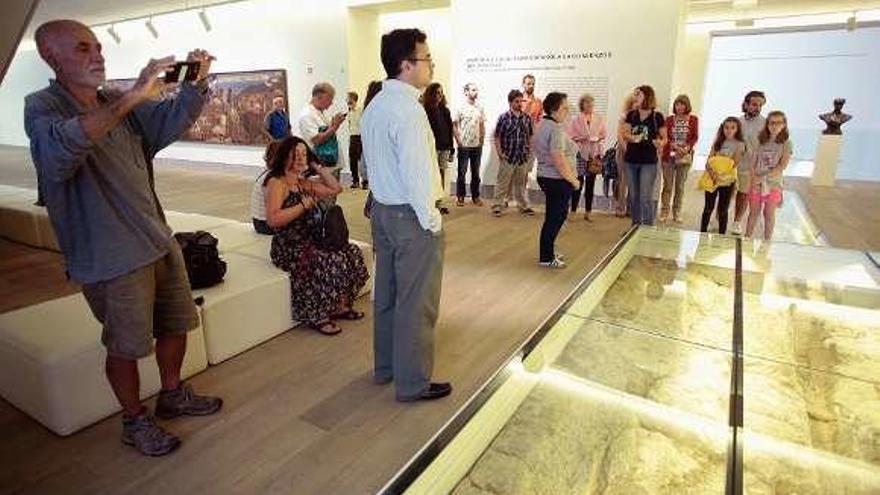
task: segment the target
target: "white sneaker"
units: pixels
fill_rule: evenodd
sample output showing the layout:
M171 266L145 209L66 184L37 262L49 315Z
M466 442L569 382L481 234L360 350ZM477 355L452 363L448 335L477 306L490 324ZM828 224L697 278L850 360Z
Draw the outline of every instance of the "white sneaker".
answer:
M560 253L554 253L554 259L560 260L561 261L565 261L565 259L566 259L564 255Z
M732 226L731 229L731 234L734 235L742 235L742 231L741 222L737 221L734 221Z
M565 262L557 258L553 260L548 262L538 262L539 266L550 268L558 269L565 268L566 266Z

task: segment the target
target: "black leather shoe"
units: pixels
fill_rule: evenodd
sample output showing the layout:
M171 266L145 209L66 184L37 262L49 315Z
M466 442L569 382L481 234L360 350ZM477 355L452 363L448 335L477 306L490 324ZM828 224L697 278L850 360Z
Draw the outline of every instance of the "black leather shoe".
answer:
M398 401L405 402L409 402L422 400L426 400L426 401L439 399L447 396L451 394L452 388L451 384L446 382L442 383L430 383L429 386L418 395L414 397L406 398L398 398Z

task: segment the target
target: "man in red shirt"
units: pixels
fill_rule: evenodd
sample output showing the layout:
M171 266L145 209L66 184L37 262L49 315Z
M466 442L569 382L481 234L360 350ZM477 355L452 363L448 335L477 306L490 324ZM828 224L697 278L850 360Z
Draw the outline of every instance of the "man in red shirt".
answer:
M534 124L536 124L541 120L543 113L543 105L541 99L534 95L535 82L535 78L532 74L528 74L523 77L522 83L523 89L523 102L522 111L531 117Z

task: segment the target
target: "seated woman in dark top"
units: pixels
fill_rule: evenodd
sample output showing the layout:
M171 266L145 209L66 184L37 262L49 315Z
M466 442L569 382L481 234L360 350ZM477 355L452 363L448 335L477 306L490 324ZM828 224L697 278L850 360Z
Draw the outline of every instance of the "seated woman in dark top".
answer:
M266 206L267 223L276 231L271 245L271 259L276 266L290 273L292 312L296 319L325 335L336 335L342 330L333 320L360 320L364 314L353 309L353 302L369 277L361 249L350 243L343 249L332 251L320 249L315 243L321 226L318 204L319 200L335 196L343 190L329 170L320 165L318 158L309 150L304 141L296 137L288 137L280 143L267 179ZM309 170L315 174L316 178L308 178Z

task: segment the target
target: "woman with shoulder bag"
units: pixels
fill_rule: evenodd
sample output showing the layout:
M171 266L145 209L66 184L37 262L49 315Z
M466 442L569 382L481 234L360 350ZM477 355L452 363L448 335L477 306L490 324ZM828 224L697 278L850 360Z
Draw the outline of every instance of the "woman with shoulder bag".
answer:
M594 112L594 98L588 94L584 94L579 101L580 113L572 118L567 130L570 137L578 146L578 153L576 159L577 173L580 186L572 193L571 212L576 214L582 191L583 189L585 209L584 219L592 223L591 215L596 176L602 172L602 155L604 151L604 144L607 134L604 118L598 114Z
M670 218L670 203L672 203L672 216L675 223L681 223L681 210L683 201L684 187L693 159L694 148L698 140L698 132L699 122L698 117L692 114L690 101L687 95L677 95L673 105L673 114L666 119L666 126L669 138L663 150L662 169L663 177L662 200L660 222L667 222Z
M361 249L350 243L340 249L324 249L319 242L322 236L322 217L317 209L321 200L334 197L342 191L341 185L328 169L320 165L317 158L300 138L288 137L280 143L267 180L266 211L268 224L275 230L270 253L273 264L289 273L291 286L291 305L294 318L325 335L336 335L342 330L333 320L360 320L365 315L353 308L355 298L368 279L368 273ZM317 176L317 181L307 177L310 170Z
M653 88L647 85L636 87L633 93L637 109L629 112L619 128L619 140L627 143L624 158L629 186L629 201L633 225L654 225L656 212L653 197L653 190L657 176L659 155L667 140L665 121L662 114L656 111L656 100Z

